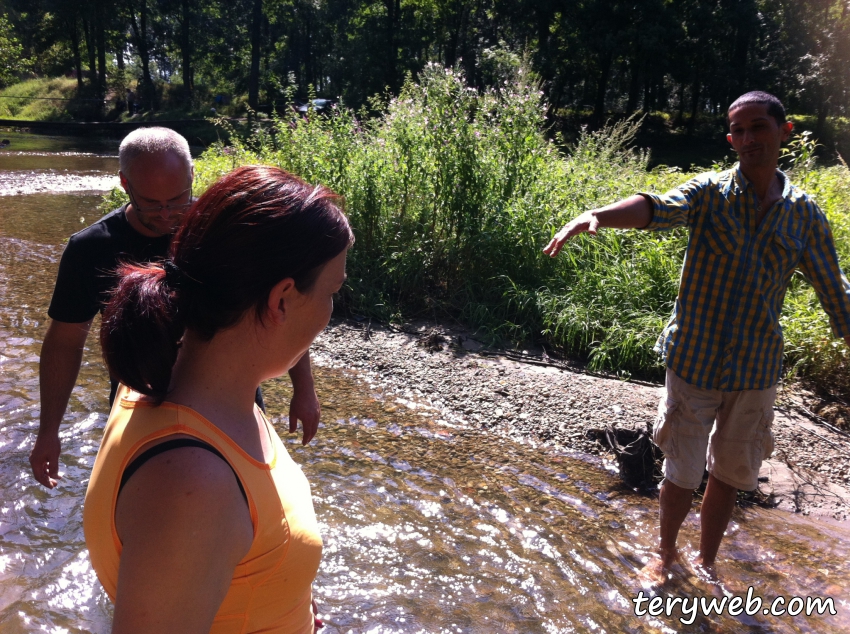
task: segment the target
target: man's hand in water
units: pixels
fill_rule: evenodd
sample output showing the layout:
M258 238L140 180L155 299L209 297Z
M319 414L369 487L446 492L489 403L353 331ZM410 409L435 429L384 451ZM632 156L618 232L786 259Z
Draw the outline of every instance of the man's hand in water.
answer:
M308 350L289 371L290 378L293 386L293 396L290 404L289 417L289 433L296 433L298 420L302 422L303 433L302 444L307 445L315 435L318 428L321 410L320 404L315 391L309 352Z
M312 440L317 431L320 418L321 407L311 380L310 385L301 384L293 387L293 396L290 403L289 416L289 433L295 433L297 429L297 422L301 420L303 432L302 444L306 445Z
M35 479L41 484L48 488L54 488L60 478L58 473L61 445L58 433L39 433L29 459Z
M52 488L57 485L61 444L59 438L59 431L80 367L86 339L91 326L91 321L76 323L51 320L44 337L39 364L39 382L40 402L39 431L29 459L35 479L45 487Z

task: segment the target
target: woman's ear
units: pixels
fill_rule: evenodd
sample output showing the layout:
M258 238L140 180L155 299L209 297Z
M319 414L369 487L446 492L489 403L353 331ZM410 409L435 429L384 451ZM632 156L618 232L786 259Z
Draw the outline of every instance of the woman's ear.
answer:
M269 294L267 305L268 314L274 323L283 323L287 316L297 292L293 278L285 278L276 284L271 290Z

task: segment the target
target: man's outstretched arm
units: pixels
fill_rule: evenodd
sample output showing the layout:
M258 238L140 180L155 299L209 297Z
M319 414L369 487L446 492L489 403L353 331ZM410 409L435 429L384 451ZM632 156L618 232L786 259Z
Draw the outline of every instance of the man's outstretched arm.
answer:
M79 372L86 338L92 322L70 323L52 320L49 325L42 346L39 369L41 406L39 431L29 459L36 481L49 488L53 488L57 482L60 451L59 428Z
M623 229L642 228L646 227L653 220L653 209L646 197L640 195L635 195L604 207L587 211L575 218L564 226L552 239L544 249L544 253L552 257L556 257L567 240L581 233L588 233L595 235L599 228L619 228Z

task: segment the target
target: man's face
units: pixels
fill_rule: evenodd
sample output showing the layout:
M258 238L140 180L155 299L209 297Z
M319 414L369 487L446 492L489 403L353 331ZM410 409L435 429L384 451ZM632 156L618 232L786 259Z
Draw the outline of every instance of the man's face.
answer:
M768 168L775 169L778 163L781 143L787 140L793 127L791 121L779 125L774 117L768 114L766 104L745 104L730 112L730 132L726 137L738 155L742 168Z
M127 174L121 173L121 184L130 197L132 203L127 213L134 228L152 237L167 235L173 233L186 209L191 197L191 186L193 178L193 168L171 152L138 156L129 167Z

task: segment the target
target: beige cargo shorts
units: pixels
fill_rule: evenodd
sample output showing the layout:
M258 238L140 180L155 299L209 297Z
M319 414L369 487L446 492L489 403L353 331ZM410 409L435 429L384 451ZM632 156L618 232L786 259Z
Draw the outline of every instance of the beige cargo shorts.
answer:
M773 407L776 397L777 385L761 390L748 390L727 392L696 387L686 382L668 368L664 393L659 403L658 414L653 431L653 440L665 454L663 472L665 479L683 488L695 489L701 484L705 468L717 479L740 490L754 490L758 485L758 474L762 461L772 454L774 443L771 427L774 416Z

